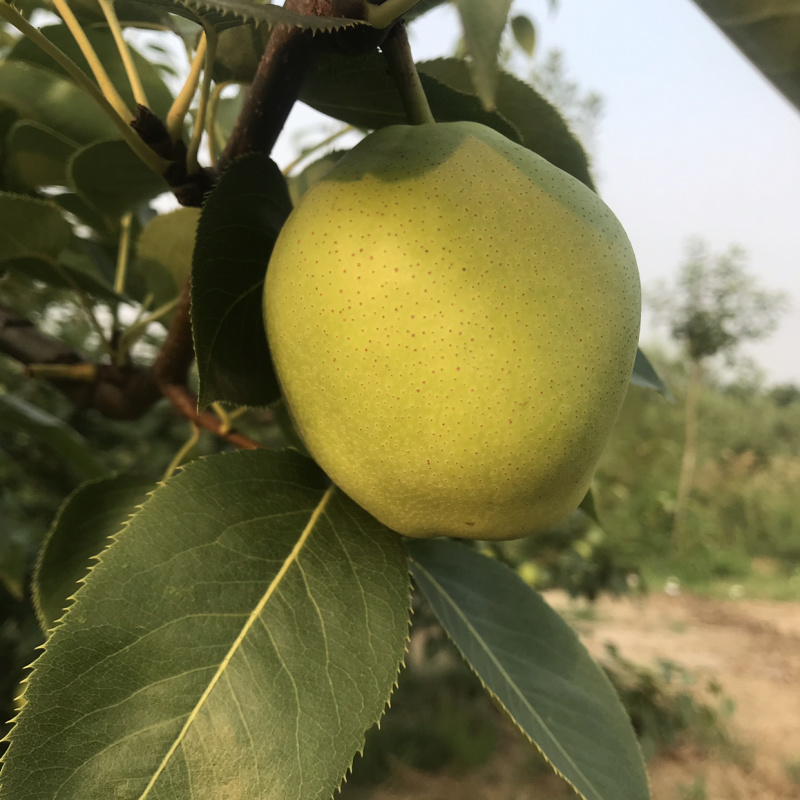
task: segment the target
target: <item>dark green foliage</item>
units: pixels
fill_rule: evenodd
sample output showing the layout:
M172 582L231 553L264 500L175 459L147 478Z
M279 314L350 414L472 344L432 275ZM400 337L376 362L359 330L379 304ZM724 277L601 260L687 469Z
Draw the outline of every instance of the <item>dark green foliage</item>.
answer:
M698 6L717 24L751 61L796 107L800 108L800 20L797 14L797 4L791 1L765 7L762 0L695 0Z
M60 623L53 630L26 689L26 702L12 733L1 791L9 798L56 796L103 800L108 794L137 799L151 790L185 798L196 784L210 787L209 797L239 783L238 797L281 797L301 785L308 800L331 797L363 742L364 730L380 716L398 672L407 638L410 599L408 571L401 541L333 487L312 460L295 454L260 450L195 460L168 482L161 485L101 554ZM47 750L38 747L43 723L51 733ZM42 776L35 786L28 780L35 763ZM88 712L96 724L81 725Z
M296 452L229 452L229 418L217 408L218 438L205 434L175 457L190 428L162 401L131 422L114 422L67 399L4 359L0 363L0 703L4 720L14 715L22 671L40 640L31 607L31 572L43 626L52 631L31 675L0 785L2 798L183 796L199 787L212 796L330 798L390 695L408 634L409 567L459 651L441 642L442 627L418 626L437 656L414 652L381 733L372 732L353 781L383 776L394 756L418 768L464 769L487 760L495 748L501 713L482 689L487 688L568 781L594 800L642 800L649 795L633 733L611 687L566 623L527 584L558 586L589 596L621 585L636 557L667 552L672 511L670 489L682 421L680 408L633 387L594 492L581 513L536 541L474 549L445 541L403 543L335 489L312 461ZM0 180L5 235L0 235L1 300L69 349L46 367L81 360L151 378L153 396L180 388L184 415L192 419L197 374L184 379L193 337L199 372L199 404L268 405L271 411L238 409L237 425L258 444L278 448L293 440L290 413L281 405L262 325L261 285L273 243L292 206L285 179L263 152L233 162L222 176L203 173L215 187L206 199L195 247L195 212L159 215L147 204L168 185L121 140L131 129L116 124L50 56L2 26L0 32ZM792 388L768 394L744 384L705 394L700 470L689 511L700 565L716 575L738 577L756 553L800 561L796 504L800 402ZM520 16L508 27L509 1L458 0L466 57L419 65L436 120L473 120L489 125L593 186L587 156L564 118L543 95L497 68L503 35L532 50L534 26ZM329 43L328 32L358 22L295 15L277 6L234 0L145 0L114 5L125 22L165 25L194 49L201 25L220 35L212 76L215 81L250 81L272 25L298 26ZM310 104L364 129L405 121L403 104L376 50L358 59L325 53L302 90ZM611 671L641 735L663 745L669 733L717 721L682 692L666 697L671 665L655 680L616 657ZM733 328L697 302L671 326L696 360L726 348L759 327ZM130 79L94 0L72 3L124 103L136 110ZM192 252L192 330L165 340L187 355L166 378L158 354L186 283ZM174 98L167 68L133 53L153 114L164 122ZM242 101L216 94L209 123L212 158L224 147ZM179 132L192 126L179 115L166 139L157 124L151 134L161 152L183 161ZM63 24L46 26L43 33L86 70L89 62ZM640 354L632 382L667 394L657 374ZM333 158L327 155L292 181L298 195ZM3 352L25 365L37 359L20 356L6 340ZM184 179L180 162L169 173L173 182ZM680 396L683 375L667 382ZM21 7L27 16L40 0L26 0ZM439 4L428 0L411 17Z
M201 408L215 401L239 405L266 405L280 396L264 332L262 306L263 284L269 258L279 231L292 207L286 183L274 162L260 154L251 154L233 164L205 203L198 227L192 270L192 306L193 330L200 382L199 403Z

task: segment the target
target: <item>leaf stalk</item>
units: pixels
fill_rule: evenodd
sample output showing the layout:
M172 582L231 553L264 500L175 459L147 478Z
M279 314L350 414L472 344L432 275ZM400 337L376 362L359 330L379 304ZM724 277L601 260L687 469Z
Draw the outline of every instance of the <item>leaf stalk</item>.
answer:
M137 104L149 107L149 103L130 49L123 36L122 30L112 0L98 0L118 49L135 100Z
M198 172L200 168L198 160L198 155L205 125L205 120L211 87L214 60L216 56L217 42L218 37L215 30L210 25L205 28L204 39L206 43L204 65L197 114L186 156L187 174L192 175Z
M373 27L380 29L384 29L416 5L420 0L386 0L382 4L378 5L368 2L366 4L366 21Z
M393 79L399 90L409 124L417 125L434 123L435 121L415 65L404 22L400 21L391 30L381 48Z
M166 126L171 140L178 143L183 137L183 127L184 121L200 82L200 76L206 59L207 43L206 33L204 32L201 37L194 55L191 61L190 70L186 80L181 90L175 99L167 115Z
M88 64L103 95L121 118L128 122L132 120L134 116L116 89L82 27L65 0L52 0L57 12L61 16Z
M58 63L77 84L91 96L116 127L123 138L137 156L156 174L163 175L171 163L159 156L141 140L124 117L120 115L98 87L62 50L55 45L4 0L0 0L0 15Z

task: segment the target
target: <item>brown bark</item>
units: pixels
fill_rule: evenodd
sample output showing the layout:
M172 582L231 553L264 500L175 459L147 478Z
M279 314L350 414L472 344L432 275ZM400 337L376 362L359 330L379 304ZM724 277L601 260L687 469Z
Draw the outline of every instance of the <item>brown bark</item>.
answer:
M110 419L125 420L138 419L162 396L151 370L131 365L93 364L93 380L86 380L86 371L75 370L75 378L60 377L51 379L51 383L80 408L92 408ZM28 367L44 364L73 365L86 365L91 364L82 354L38 330L32 322L7 306L0 304L0 351Z
M298 96L304 79L314 66L319 53L326 49L354 55L375 50L383 40L389 31L378 31L365 25L328 33L316 33L298 28L278 26L272 33L231 136L214 170L219 177L233 160L251 152L270 154ZM354 17L363 6L362 0L286 0L284 7L296 13L315 16Z

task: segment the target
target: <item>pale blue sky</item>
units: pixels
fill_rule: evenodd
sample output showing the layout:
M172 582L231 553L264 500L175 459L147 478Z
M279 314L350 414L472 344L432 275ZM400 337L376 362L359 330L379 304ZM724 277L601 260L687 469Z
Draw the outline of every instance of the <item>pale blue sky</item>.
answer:
M640 0L559 0L557 11L550 13L548 0L515 0L513 11L527 13L537 24L539 54L555 46L563 50L569 75L584 88L602 94L606 109L597 131L595 170L602 196L620 218L634 244L644 287L673 276L684 255L687 238L699 235L718 251L739 243L749 252L749 265L769 287L789 292L793 307L772 339L748 349L766 371L769 382L800 380L800 115L749 63L690 0L653 3ZM449 10L427 14L412 32L412 46L418 60L450 53L458 32L457 20ZM275 156L285 164L292 149L288 134L279 143ZM309 121L310 115L293 114L295 125Z

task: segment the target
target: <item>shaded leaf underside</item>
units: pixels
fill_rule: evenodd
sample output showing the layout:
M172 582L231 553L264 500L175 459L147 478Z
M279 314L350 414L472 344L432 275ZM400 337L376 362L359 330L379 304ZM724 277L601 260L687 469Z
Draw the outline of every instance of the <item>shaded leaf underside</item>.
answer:
M504 565L452 540L410 541L407 546L413 578L432 606L441 624L488 690L499 700L522 731L535 743L555 769L587 800L649 800L649 790L641 754L629 720L609 681L591 658L571 628L522 579Z

